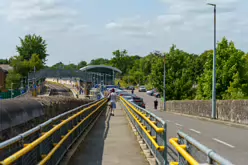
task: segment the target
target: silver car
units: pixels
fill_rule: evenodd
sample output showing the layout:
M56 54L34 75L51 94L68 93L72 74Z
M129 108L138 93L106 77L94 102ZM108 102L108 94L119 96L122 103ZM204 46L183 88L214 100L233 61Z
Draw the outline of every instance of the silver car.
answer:
M146 88L143 86L142 85L139 89L139 92L146 92Z

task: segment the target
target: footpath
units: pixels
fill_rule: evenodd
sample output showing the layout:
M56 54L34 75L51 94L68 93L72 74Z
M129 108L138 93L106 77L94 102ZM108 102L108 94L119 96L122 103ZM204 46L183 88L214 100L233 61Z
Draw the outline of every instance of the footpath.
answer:
M69 165L79 165L83 164L92 165L148 165L148 163L145 159L144 155L141 154L141 150L136 138L131 129L127 120L124 112L121 108L118 102L117 107L115 112L115 116L110 116L108 110L103 112L99 118L95 125L86 137L85 141L80 144L77 150L70 160Z
M70 89L73 94L74 97L77 98L77 94L78 94L78 98L83 99L85 98L85 96L81 94L79 94L79 91L74 87L70 85L64 84L63 83L64 86Z

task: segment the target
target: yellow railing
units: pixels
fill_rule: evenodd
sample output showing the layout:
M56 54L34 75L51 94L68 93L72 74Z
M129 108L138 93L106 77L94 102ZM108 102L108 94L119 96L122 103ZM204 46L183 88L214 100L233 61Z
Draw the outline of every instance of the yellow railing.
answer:
M179 154L181 154L184 159L191 165L198 165L199 163L188 153L186 149L187 147L186 145L182 145L178 144L178 139L176 138L171 138L170 141L171 145L177 150ZM172 162L171 165L176 165L177 162Z
M165 150L165 146L161 146L157 143L155 139L157 138L153 136L151 136L150 132L151 134L150 130L147 130L146 126L144 126L138 118L130 109L127 105L131 106L133 109L134 107L124 99L121 97L120 97L123 104L128 111L134 119L135 121L140 127L147 136L154 146L158 151L163 151ZM145 119L149 124L153 124L154 126L154 123L147 118L147 117L142 114L137 110L135 111L140 113L138 114ZM158 130L161 128L159 128L155 125L154 127L158 129Z
M51 159L52 155L54 155L55 152L59 149L66 139L68 139L69 136L82 124L89 118L104 105L107 101L105 99L101 105L97 107L97 109L92 112L85 118L81 121L75 126L74 126L72 130L71 130L64 136L62 138L59 142L60 143L56 144L54 148L50 151L48 155L47 154L39 164L40 165L44 165L49 161L47 160Z
M100 105L99 107L90 114L91 115L94 113L108 101L105 99L102 100L86 108L70 117L64 120L60 123L59 124L54 126L52 129L45 133L43 133L43 135L31 143L30 144L26 144L23 149L20 150L14 154L10 156L1 162L0 163L2 165L8 165L12 164L25 155L33 150L44 141L52 135L63 126L81 115L85 112L96 106ZM78 126L78 125L72 128L74 129L71 130L63 137L62 138L58 144L54 144L55 146L52 150L48 155L42 155L44 158L41 163L44 162L44 163L48 160L64 141ZM86 117L84 121L83 119L80 123L82 123L87 119ZM89 115L88 117L90 117Z
M139 110L126 100L121 97L120 97L123 102L124 102L129 106L139 115L148 122L150 126L154 128L154 130L158 133L163 133L164 132L164 128L160 128L156 126L154 122L152 121L147 117L145 117L147 116L139 111Z

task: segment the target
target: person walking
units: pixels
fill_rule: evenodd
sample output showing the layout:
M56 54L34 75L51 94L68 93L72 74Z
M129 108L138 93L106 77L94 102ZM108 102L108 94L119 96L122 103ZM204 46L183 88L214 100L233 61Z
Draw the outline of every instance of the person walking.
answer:
M154 109L157 110L158 103L157 98L154 102Z
M132 94L134 94L134 88L132 88Z
M114 116L114 111L116 108L117 95L116 95L114 87L111 91L110 96L110 101L111 105L110 103L111 107L111 115Z

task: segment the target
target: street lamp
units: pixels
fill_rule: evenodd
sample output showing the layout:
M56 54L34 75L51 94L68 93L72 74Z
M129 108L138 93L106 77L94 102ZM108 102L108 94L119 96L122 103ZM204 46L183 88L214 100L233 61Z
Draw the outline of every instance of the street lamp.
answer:
M212 79L213 77L212 82L213 80L212 84L213 82L212 87L212 111L211 118L216 119L216 4L207 3L207 5L213 6L214 8L214 47L213 62L213 75Z
M164 104L164 111L166 111L166 93L165 95L166 89L166 55L164 55L164 69L163 82L163 90Z

